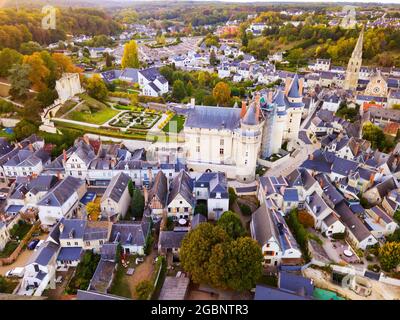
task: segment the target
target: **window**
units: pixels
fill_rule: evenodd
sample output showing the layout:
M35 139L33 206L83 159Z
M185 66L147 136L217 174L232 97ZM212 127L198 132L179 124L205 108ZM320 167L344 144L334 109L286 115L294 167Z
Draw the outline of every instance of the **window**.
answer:
M224 144L224 139L220 139L220 145L223 146Z
M87 241L85 242L86 246L90 246L90 241Z
M188 212L189 210L188 206L187 208L186 206L184 209L184 212Z
M75 242L75 246L78 246L78 242Z
M200 153L200 146L196 146L196 152Z
M199 145L200 141L200 137L196 137L196 141Z
M275 255L274 251L266 251L265 254L267 256L274 256Z
M67 246L71 246L71 243L69 242L67 242Z
M219 150L220 155L224 155L224 149L222 148L220 148L220 152Z
M103 240L99 240L99 244L102 245L103 245Z

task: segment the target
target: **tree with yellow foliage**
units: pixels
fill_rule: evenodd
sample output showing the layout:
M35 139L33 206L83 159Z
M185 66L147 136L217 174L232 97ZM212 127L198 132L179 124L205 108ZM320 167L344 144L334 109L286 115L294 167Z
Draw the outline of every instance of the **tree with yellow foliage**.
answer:
M88 216L90 216L91 220L96 221L98 220L98 217L100 213L100 206L98 203L94 202L89 202L86 206L86 211Z
M231 90L229 86L229 85L224 82L221 81L217 83L213 90L213 96L217 102L219 104L217 105L225 106L229 103L231 96Z
M29 76L29 80L31 81L33 90L39 91L43 91L47 88L46 79L50 74L50 70L46 66L41 57L40 53L36 52L28 56L24 56L23 60L23 64L28 64L31 68Z
M139 68L138 48L135 40L132 40L127 43L126 43L124 47L124 51L121 63L122 68Z

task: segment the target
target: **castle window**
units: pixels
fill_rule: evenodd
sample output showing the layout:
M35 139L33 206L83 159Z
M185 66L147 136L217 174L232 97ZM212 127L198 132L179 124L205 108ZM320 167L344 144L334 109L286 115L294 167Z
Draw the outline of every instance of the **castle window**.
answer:
M196 152L200 152L200 146L196 146Z
M222 148L221 147L219 152L221 156L222 155L224 154L224 149Z
M220 139L220 145L223 146L224 144L224 139Z

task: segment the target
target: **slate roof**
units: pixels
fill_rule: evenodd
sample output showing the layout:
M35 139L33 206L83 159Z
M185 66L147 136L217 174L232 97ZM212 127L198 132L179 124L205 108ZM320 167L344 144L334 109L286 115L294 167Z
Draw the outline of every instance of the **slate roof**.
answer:
M164 173L160 170L155 177L154 182L151 188L148 193L148 198L150 202L155 196L164 206L166 203L168 191L168 186L167 179Z
M189 111L187 119L185 123L185 127L193 128L214 129L224 129L233 130L240 127L240 117L241 109L239 108L210 107L210 106L196 106Z
M193 195L193 182L190 176L184 170L180 170L182 171L175 177L171 183L167 202L168 206L178 195L178 194L182 196L190 205L194 206L195 202L195 198Z
M101 202L105 201L108 199L110 199L117 203L119 203L123 194L128 187L128 183L130 180L130 176L122 172L121 172L112 178L105 192L102 197Z
M122 245L131 245L144 246L146 238L149 232L149 223L147 222L136 223L132 222L126 222L122 222L114 223L111 230L110 242L120 243Z
M79 261L82 253L82 248L80 247L62 247L60 251L57 258L57 261Z
M42 199L38 204L40 206L55 206L59 207L73 195L73 193L85 183L84 181L77 178L71 176L67 176L67 177L53 187Z
M210 198L215 198L217 193L221 193L221 198L227 198L229 197L226 177L225 173L221 172L206 172L201 175L195 182L195 187L203 187L208 188L210 194Z
M318 217L321 213L322 212L328 208L328 206L322 198L320 195L315 192L312 193L307 202L308 205L316 217Z
M298 202L299 200L298 190L295 188L285 188L283 196L284 201L287 202Z
M314 285L312 284L312 280L296 274L288 272L283 272L281 271L278 276L278 285L280 289L295 294L302 296L309 297L313 297Z
M284 291L277 288L269 287L262 285L256 285L256 288L254 300L309 300L309 298L303 296L299 296L295 294Z
M169 231L160 231L159 240L159 246L163 249L179 249L181 245L182 239L186 236L187 232Z
M336 158L333 163L331 171L340 175L347 176L352 172L354 172L357 168L359 164L357 162L350 160L337 157Z
M42 245L41 245L37 252L34 254L30 261L30 263L36 263L43 266L47 266L51 259L56 255L59 250L59 245L55 244L52 242L46 242Z
M130 300L130 299L114 295L98 292L91 290L87 291L78 289L77 294L77 300Z

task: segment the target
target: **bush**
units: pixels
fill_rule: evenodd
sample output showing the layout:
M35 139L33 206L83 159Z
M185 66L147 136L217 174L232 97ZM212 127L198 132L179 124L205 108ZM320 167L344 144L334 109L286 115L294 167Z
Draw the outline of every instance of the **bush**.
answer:
M137 299L142 300L147 300L151 294L153 290L153 284L148 280L141 280L143 281L139 282L135 288L135 294Z
M236 200L237 200L237 196L234 188L230 187L228 188L229 196L229 204L231 207Z
M371 264L367 266L367 269L374 272L380 272L381 269L379 265L375 264Z
M250 216L252 213L252 211L250 207L246 204L239 204L240 209L243 215L248 216Z

